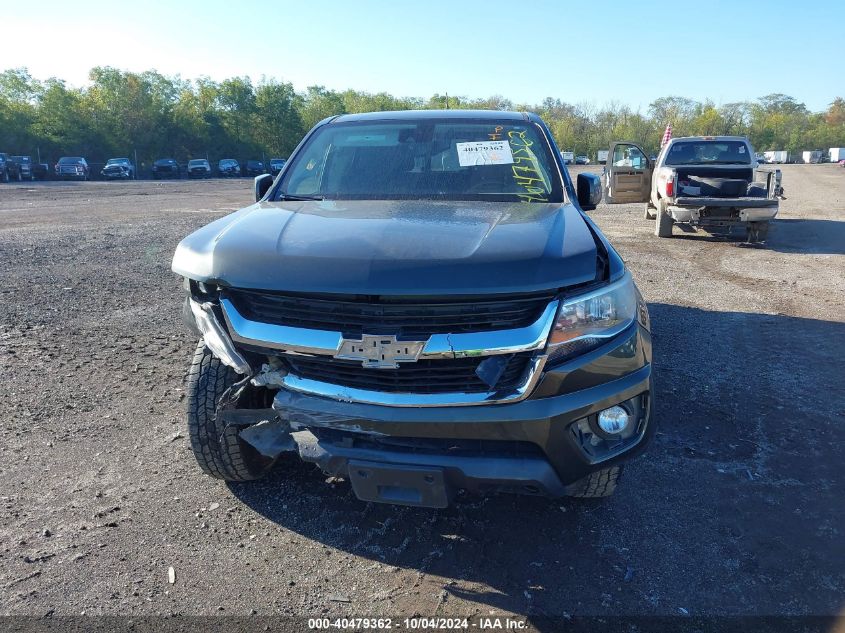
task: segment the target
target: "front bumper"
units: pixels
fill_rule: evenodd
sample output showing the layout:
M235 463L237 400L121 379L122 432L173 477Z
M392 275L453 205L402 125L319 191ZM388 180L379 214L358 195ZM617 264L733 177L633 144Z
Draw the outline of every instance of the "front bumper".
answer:
M638 321L596 349L553 365L542 366L524 397L474 406L444 402L434 406L408 406L357 399L343 390L330 397L289 384L290 373L278 372L270 382L254 382L269 377L256 373L252 385L274 385L277 390L271 410L221 411L228 424L245 425L240 437L271 458L285 450L297 452L303 460L314 463L328 473L349 478L357 495L364 500L441 507L456 489L493 490L558 497L570 493L574 484L592 472L601 470L641 452L654 434L651 333ZM278 331L253 333L231 318L235 310L224 311L227 329L218 321L213 304L185 300L185 321L203 336L216 355L244 376L254 372L236 345L249 345L252 333L265 340L285 341ZM631 420L624 434L609 437L597 427L598 412L618 405L626 409ZM452 336L452 354L461 338ZM251 432L261 426L262 440ZM539 335L542 345L548 331Z
M272 407L292 431L296 451L303 460L317 464L325 472L350 479L357 495L364 500L441 507L456 489L512 492L556 497L566 495L574 483L591 473L629 458L643 450L654 434L650 333L637 324L626 333L601 348L545 372L531 397L521 402L475 407L406 408L347 402L280 390ZM595 416L602 410L621 403L636 416L635 431L628 438L615 442L599 437L600 432L584 435L584 427L595 428ZM404 485L378 485L395 479Z

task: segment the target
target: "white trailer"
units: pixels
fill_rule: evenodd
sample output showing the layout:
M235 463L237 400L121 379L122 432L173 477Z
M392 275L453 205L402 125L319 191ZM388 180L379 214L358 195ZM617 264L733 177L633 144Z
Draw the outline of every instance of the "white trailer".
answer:
M840 147L836 148L829 148L829 156L830 162L835 163L845 159L845 148Z
M804 151L801 156L803 163L808 164L816 164L821 162L823 154L821 150L814 150L812 151Z
M610 152L607 150L598 150L597 155L597 162L600 164L605 164L607 161L608 153Z
M763 152L767 163L774 164L783 164L788 162L789 157L787 151L781 150L775 151L769 151Z

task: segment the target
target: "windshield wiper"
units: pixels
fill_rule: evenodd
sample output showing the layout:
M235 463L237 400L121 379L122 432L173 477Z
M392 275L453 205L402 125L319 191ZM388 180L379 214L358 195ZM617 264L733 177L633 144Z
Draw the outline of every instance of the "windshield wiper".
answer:
M291 194L283 193L279 193L277 199L283 201L321 201L325 199L321 196L310 196Z

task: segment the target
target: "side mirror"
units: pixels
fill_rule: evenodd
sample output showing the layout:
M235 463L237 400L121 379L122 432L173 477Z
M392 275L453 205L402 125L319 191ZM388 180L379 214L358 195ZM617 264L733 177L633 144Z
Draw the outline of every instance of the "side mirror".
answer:
M254 178L254 183L255 201L258 202L264 197L272 185L274 180L272 176L268 174L263 174Z
M585 173L577 175L577 182L576 186L578 202L583 211L595 210L602 198L601 178L595 174Z

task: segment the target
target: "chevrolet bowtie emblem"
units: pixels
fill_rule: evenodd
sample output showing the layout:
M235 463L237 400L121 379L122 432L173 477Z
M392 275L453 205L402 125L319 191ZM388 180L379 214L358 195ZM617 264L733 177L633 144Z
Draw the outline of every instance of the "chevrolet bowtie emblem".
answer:
M422 341L398 341L395 335L370 335L364 334L360 340L348 339L343 339L340 350L333 356L338 359L361 361L363 367L368 368L393 369L398 368L400 362L416 362L426 342Z

